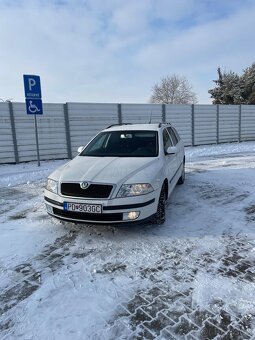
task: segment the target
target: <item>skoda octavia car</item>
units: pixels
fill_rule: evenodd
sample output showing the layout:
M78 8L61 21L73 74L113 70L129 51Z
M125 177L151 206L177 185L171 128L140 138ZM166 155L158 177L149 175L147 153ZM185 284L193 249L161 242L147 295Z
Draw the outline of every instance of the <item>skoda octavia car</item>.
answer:
M158 224L164 223L165 215L166 201L177 183L182 184L185 178L185 157L183 144L176 130L169 124L125 124L112 126L98 133L85 147L79 147L77 156L71 161L57 169L48 177L45 192L45 200L47 211L50 215L63 220L77 222L110 224L114 223L118 224L133 221L142 221L149 219Z

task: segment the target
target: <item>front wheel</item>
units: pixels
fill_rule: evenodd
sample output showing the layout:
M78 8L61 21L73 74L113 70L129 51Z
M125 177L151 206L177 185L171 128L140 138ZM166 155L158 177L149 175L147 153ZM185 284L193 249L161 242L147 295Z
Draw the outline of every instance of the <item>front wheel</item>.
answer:
M162 224L165 222L166 208L166 193L165 186L163 185L161 190L159 198L157 211L155 215L154 214L153 223L156 224Z

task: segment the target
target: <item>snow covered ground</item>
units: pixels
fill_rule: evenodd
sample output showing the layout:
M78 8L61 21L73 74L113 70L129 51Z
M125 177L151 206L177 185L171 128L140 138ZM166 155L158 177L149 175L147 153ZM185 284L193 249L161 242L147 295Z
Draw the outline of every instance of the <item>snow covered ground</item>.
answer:
M168 203L166 223L161 226L150 225L122 227L83 225L75 225L58 221L47 215L43 203L43 188L47 175L64 161L43 162L39 169L36 163L0 165L0 338L5 339L178 339L252 339L255 335L255 142L247 142L190 148L186 148L187 166L187 176L185 184L176 188Z

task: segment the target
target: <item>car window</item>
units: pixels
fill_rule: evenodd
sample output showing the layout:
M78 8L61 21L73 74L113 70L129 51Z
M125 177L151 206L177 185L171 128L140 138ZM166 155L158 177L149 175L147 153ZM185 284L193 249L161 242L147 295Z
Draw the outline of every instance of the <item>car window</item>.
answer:
M104 134L100 135L99 134L99 138L97 138L93 144L92 146L91 144L91 149L90 149L92 152L96 150L101 148L105 148L108 142L108 138L109 139L107 135L102 135Z
M173 126L172 129L173 130L178 141L179 142L180 141L180 137L177 131Z
M171 139L167 130L168 129L164 129L163 132L163 138L164 150L165 154L167 153L167 149L171 146L173 146L173 143Z
M174 146L178 143L178 140L173 131L171 127L168 127L167 130L169 133L173 142Z
M103 132L96 136L82 152L79 156L114 157L158 157L158 135L157 131L135 130L130 130L128 131L107 131Z

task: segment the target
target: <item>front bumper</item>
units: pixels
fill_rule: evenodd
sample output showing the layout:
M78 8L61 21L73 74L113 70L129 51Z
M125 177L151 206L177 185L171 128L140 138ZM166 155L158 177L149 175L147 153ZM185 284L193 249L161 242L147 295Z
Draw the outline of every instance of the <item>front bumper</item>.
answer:
M64 197L46 190L44 198L48 214L61 220L84 223L95 223L106 224L138 222L145 220L156 213L159 193L157 190L145 195L133 197L99 200ZM64 210L64 202L74 203L101 204L102 206L102 214L68 211ZM127 218L128 213L133 211L138 211L139 215L135 220Z

